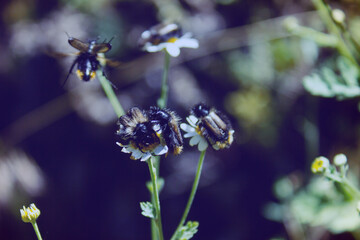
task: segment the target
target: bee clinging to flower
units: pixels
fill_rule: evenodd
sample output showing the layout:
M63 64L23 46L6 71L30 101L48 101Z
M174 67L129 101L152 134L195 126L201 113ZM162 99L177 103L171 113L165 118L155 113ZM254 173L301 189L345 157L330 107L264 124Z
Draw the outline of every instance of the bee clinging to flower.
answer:
M161 109L157 107L150 107L148 114L152 124L157 127L155 128L160 128L161 132L160 136L163 138L172 153L176 155L182 152L183 145L183 141L179 127L180 118L176 114L176 113L167 109Z
M159 24L143 32L139 41L139 45L148 52L157 52L165 49L171 56L176 57L180 54L180 48L184 47L187 48L198 48L199 46L198 40L191 38L191 34L187 33L183 34L181 27L178 24L172 23L170 24Z
M118 122L119 128L117 132L119 140L117 144L123 148L122 151L126 153L131 153L131 158L135 160L138 159L145 161L153 155L167 155L169 151L176 155L181 152L183 143L178 124L179 119L174 112L153 107L148 111L142 110L136 107L134 107L129 110L127 114L120 117Z
M209 144L216 150L227 148L229 148L233 141L233 137L234 131L228 118L222 113L214 108L210 108L206 105L201 103L194 106L191 111L191 115L187 119L189 124L181 124L181 128L187 133L183 137L191 137L190 145L198 145L198 149L201 151L205 150Z

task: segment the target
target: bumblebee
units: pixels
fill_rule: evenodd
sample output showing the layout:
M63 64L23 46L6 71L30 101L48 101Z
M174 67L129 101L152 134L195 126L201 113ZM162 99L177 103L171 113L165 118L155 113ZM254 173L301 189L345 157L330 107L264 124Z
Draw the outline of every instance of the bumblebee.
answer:
M68 37L68 42L72 47L80 51L77 57L74 61L71 67L64 83L64 85L72 72L75 65L77 65L77 69L76 73L79 78L80 79L87 82L95 78L96 72L99 68L103 68L98 59L99 58L98 53L105 53L109 51L112 47L111 42L113 38L108 42L97 43L96 40L91 40L86 43L78 39L72 37ZM104 74L104 69L102 69L102 70Z
M140 47L144 48L146 44L155 45L159 45L160 43L169 42L173 42L181 37L183 34L181 27L177 24L173 23L169 24L159 24L154 26L148 30L142 33L141 38L139 42Z
M214 108L210 108L206 105L201 103L196 105L191 109L191 114L199 119L197 126L197 130L208 142L215 149L222 149L230 147L233 141L233 135L234 131L228 118L222 113Z
M147 112L136 107L134 107L129 110L127 114L120 117L118 121L119 129L116 134L118 135L119 143L123 146L129 146L133 149L138 149L143 153L152 152L159 146L166 146L174 155L181 153L183 145L183 141L179 129L178 123L179 119L174 112L167 110L162 110L156 107L151 107Z
M174 112L167 109L161 109L157 107L150 107L148 114L150 120L152 124L155 128L160 128L161 134L158 135L165 141L171 152L175 155L180 154L183 148L183 139L179 127L180 118Z

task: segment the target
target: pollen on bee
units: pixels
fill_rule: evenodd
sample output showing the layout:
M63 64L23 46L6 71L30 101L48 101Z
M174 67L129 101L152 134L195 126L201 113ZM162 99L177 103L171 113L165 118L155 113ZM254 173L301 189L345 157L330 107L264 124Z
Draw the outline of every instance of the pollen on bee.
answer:
M84 73L78 69L76 72L76 76L77 75L79 79L83 80Z
M96 72L94 71L93 70L90 74L90 80L94 79L96 75Z

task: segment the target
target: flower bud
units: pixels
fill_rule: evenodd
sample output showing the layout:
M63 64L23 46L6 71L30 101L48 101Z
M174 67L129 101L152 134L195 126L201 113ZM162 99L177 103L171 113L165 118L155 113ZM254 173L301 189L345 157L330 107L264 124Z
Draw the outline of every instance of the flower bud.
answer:
M27 223L28 222L35 222L37 218L38 218L40 214L40 211L33 203L29 205L31 206L26 208L23 205L23 209L20 209L21 217L23 221Z
M329 161L326 157L320 156L315 159L311 166L311 171L314 173L323 173L327 170L329 169L330 165Z

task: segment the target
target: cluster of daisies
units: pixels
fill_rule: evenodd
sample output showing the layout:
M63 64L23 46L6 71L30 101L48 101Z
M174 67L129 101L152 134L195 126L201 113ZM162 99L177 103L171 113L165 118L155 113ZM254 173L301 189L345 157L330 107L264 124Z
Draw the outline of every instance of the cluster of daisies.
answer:
M117 144L121 147L123 152L131 154L131 159L144 161L148 160L151 156L159 155L163 155L167 156L169 152L175 155L180 154L183 148L183 140L180 128L185 132L184 137L190 139L189 145L193 146L197 145L199 151L205 151L209 145L216 150L227 148L232 144L234 131L231 126L229 119L222 113L214 108L210 108L204 104L197 104L191 109L191 113L187 120L188 124L184 123L180 123L180 119L175 112L165 109L161 109L157 107L151 107L147 110L142 110L136 107L131 108L126 114L120 117L118 121L119 129L117 132L118 140Z

